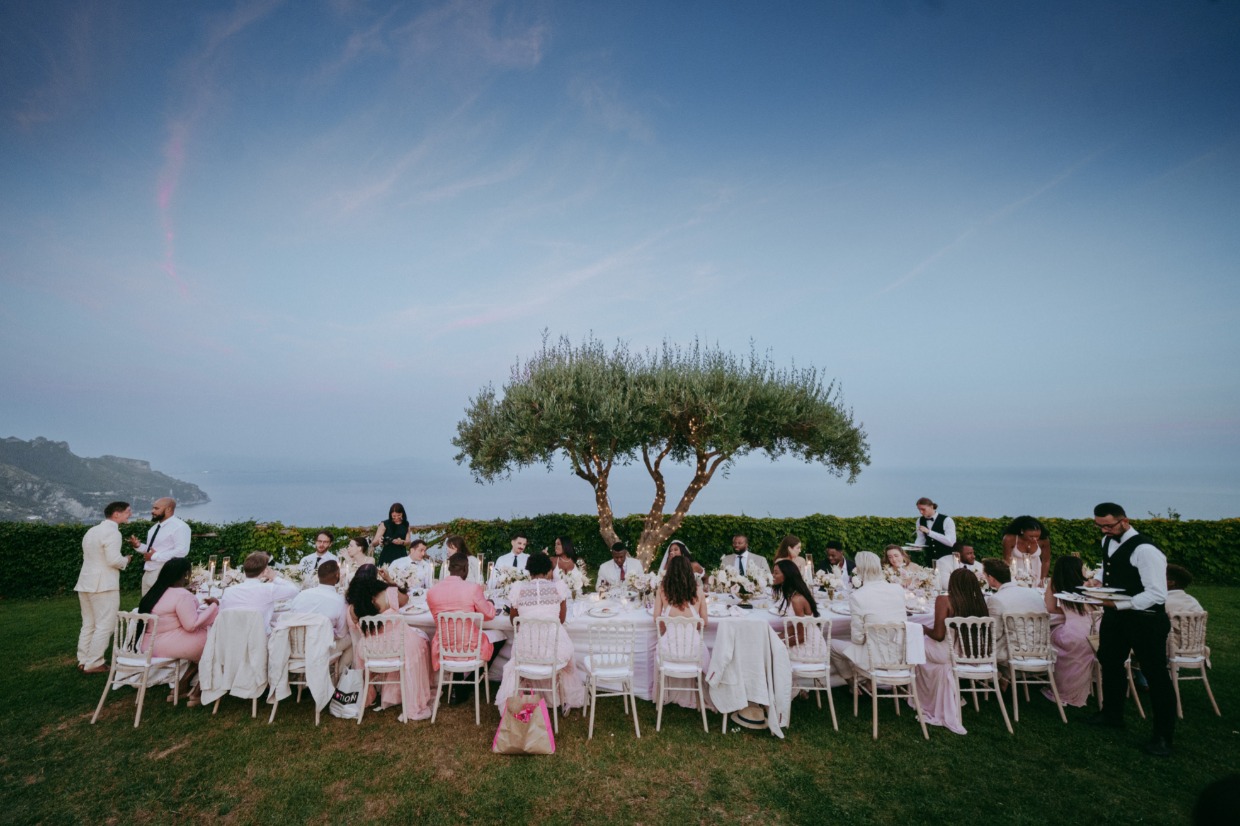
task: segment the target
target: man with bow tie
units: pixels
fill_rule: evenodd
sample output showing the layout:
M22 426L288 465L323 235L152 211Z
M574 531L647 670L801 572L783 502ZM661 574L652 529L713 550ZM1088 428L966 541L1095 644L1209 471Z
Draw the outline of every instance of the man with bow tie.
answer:
M925 550L925 563L930 567L941 557L951 554L956 541L956 530L953 518L937 512L937 504L927 497L921 497L916 503L920 516L916 523L917 534L913 544Z

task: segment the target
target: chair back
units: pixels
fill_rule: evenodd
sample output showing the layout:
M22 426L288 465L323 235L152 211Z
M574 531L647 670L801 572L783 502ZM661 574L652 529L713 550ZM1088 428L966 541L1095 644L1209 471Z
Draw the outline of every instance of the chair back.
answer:
M118 613L113 642L113 657L123 657L127 659L137 659L149 664L153 645L146 640L153 641L157 629L158 617L153 614L146 614L135 611ZM146 650L143 652L144 642Z
M287 629L289 648L290 652L289 656L290 660L305 660L306 625L290 625Z
M634 668L634 653L636 633L635 624L626 622L596 622L588 625L588 636L590 663L595 670L604 669L625 669L631 672Z
M807 617L784 617L783 622L784 637L791 663L827 664L830 657L830 648L826 641L824 629L830 621L819 617L805 616Z
M1192 658L1204 658L1206 654L1206 632L1208 611L1171 614L1171 629L1168 639L1168 652L1171 657Z
M865 646L871 670L895 671L909 669L906 644L906 625L902 623L888 623L864 624Z
M359 622L360 633L359 642L363 659L396 659L403 658L404 652L403 637L404 619L398 615L388 614L381 614L361 618ZM303 629L303 651L304 649L304 626Z
M699 617L657 617L656 622L656 631L661 642L656 646L658 663L672 662L700 664L703 643L702 638L703 620Z
M514 636L514 649L512 658L521 665L555 666L559 638L558 634L560 624L557 620L518 617L513 620Z
M479 612L441 612L436 618L436 632L441 659L466 660L480 660L482 656L482 637L481 628L484 616Z
M954 666L980 666L989 665L997 668L997 658L995 644L995 623L993 617L951 617L945 620L949 637L952 662Z
M1028 613L1007 613L1003 617L1010 659L1036 659L1049 660L1054 658L1050 637L1050 615L1044 612Z

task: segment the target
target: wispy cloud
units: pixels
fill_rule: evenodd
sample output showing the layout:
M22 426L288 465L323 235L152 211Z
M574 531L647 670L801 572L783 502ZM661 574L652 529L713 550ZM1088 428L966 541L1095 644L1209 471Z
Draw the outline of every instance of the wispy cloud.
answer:
M570 81L568 92L571 99L581 106L588 116L610 131L624 134L636 141L646 144L654 142L654 131L641 111L623 98L618 82L579 76Z
M469 63L478 62L491 66L506 68L531 68L541 61L548 30L543 23L523 24L506 15L495 15L496 3L473 0L454 0L444 5L424 12L394 32L395 38L408 48L411 58L449 53L459 62Z
M113 13L107 4L85 3L70 10L65 16L62 29L57 30L55 40L50 40L34 25L28 31L18 27L10 35L20 37L24 48L36 53L44 75L42 82L27 91L21 104L10 115L22 129L27 130L62 117L90 95L98 79L104 50L117 39L112 29ZM39 22L43 22L43 14L38 14Z

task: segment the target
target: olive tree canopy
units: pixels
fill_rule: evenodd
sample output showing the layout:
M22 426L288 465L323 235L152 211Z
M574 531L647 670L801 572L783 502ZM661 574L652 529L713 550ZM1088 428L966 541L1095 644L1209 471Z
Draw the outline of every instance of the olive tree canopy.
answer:
M825 384L815 368L777 368L770 359L752 352L745 358L696 342L683 348L666 342L659 352L632 353L622 342L610 350L591 336L578 347L565 338L552 345L545 338L541 351L526 362L518 362L500 395L489 385L471 400L453 443L459 450L455 461L467 464L479 483L507 477L514 469L540 464L550 469L557 454L567 459L574 473L593 487L602 538L609 545L617 541L608 489L612 468L641 461L654 484L654 495L636 552L647 565L657 548L674 534L702 488L735 458L759 450L774 459L786 454L824 465L831 474L852 480L869 461L866 434L842 405L833 382ZM691 465L694 475L669 514L663 468L666 461Z

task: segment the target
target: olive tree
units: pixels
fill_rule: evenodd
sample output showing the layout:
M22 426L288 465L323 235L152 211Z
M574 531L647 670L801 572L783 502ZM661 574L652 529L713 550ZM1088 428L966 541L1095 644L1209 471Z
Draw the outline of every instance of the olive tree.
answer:
M610 476L615 466L641 463L653 482L654 496L635 552L648 565L658 547L676 532L697 496L721 468L750 452L762 452L773 460L786 454L825 466L830 473L853 480L869 459L865 433L842 405L834 383L825 383L814 368L777 368L768 357L754 353L740 357L697 342L683 348L666 342L659 351L633 352L622 342L609 350L592 336L578 346L563 338L551 345L545 337L540 353L516 364L500 395L490 384L471 400L454 441L457 463L467 463L477 482L491 482L509 476L513 470L540 464L551 469L557 455L567 459L574 473L593 487L601 537L609 545L617 541L609 493ZM666 462L689 464L694 474L669 514L664 467Z

